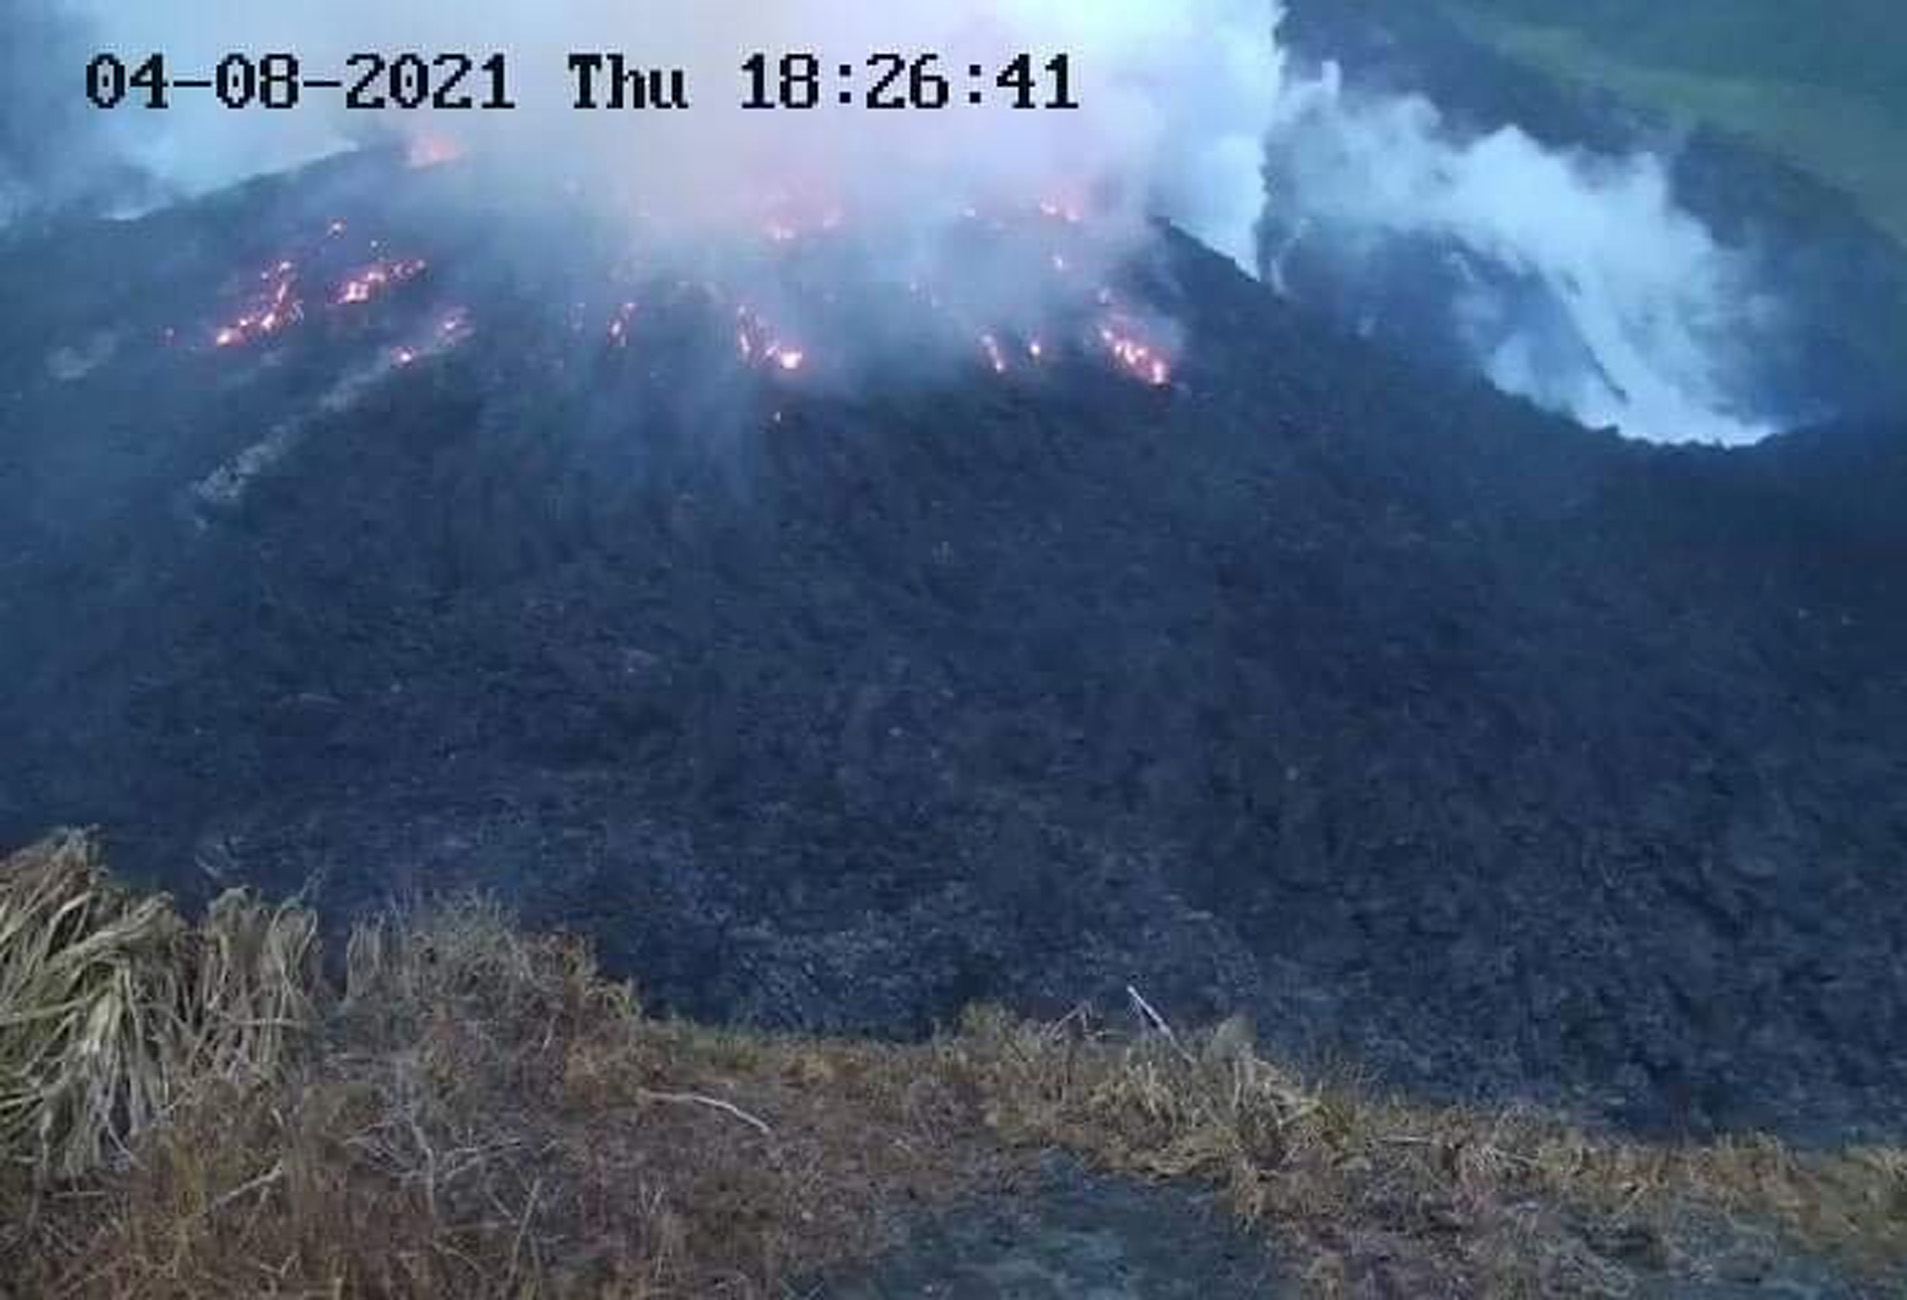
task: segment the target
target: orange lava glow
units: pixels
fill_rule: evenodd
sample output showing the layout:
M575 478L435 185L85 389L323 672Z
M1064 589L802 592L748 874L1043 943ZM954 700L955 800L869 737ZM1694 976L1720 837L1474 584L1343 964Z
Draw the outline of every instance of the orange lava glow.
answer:
M427 269L427 263L420 259L398 260L381 259L347 277L338 290L335 301L338 306L355 305L366 303L390 288L415 278Z
M246 311L214 333L214 345L223 349L238 347L274 334L303 318L304 307L296 292L297 278L295 266L287 259L261 272L259 277L264 286L254 297Z
M1099 326L1098 335L1107 352L1121 368L1134 377L1154 387L1167 387L1172 381L1171 363L1163 353L1131 331L1131 327L1120 321L1109 321Z

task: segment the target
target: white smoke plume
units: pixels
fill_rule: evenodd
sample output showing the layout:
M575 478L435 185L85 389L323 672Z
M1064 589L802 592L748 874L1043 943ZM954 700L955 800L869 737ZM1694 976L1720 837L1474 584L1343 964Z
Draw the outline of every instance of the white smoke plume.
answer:
M1277 37L1282 8L1270 0L918 0L888 7L821 0L559 0L404 6L383 0L206 0L145 6L113 0L0 0L59 7L90 22L93 47L130 57L163 50L176 72L204 73L225 53L297 52L308 71L336 74L354 51L508 53L520 109L512 113L397 114L402 130L457 141L498 167L507 187L581 189L686 239L759 227L764 214L846 212L918 248L949 215L972 206L1056 202L1094 212L1109 228L1138 236L1148 215L1171 219L1278 287L1279 255L1323 241L1350 257L1414 239L1455 250L1489 272L1450 289L1448 325L1495 384L1586 421L1657 439L1744 442L1767 430L1741 394L1749 380L1737 325L1763 321L1749 266L1674 202L1662 163L1652 158L1596 159L1549 151L1516 129L1463 141L1423 99L1349 95L1334 72L1297 72ZM828 70L880 50L939 53L962 93L970 61L996 69L1016 53L1073 56L1079 111L1016 111L999 105L889 114L825 103L814 111L743 112L740 62L750 52L814 51ZM183 95L168 113L120 109L108 123L119 152L185 193L348 146L367 123L310 103L293 112L232 111ZM573 111L568 54L619 50L642 62L689 69L696 107L679 115ZM52 69L78 95L79 68ZM1281 233L1261 260L1259 237L1264 227Z
M1664 161L1651 153L1612 158L1549 149L1515 126L1465 140L1448 127L1436 107L1421 97L1363 96L1348 92L1336 67L1282 85L1268 143L1270 192L1265 273L1279 288L1285 262L1309 244L1327 244L1338 258L1359 262L1402 247L1406 256L1454 263L1446 320L1494 384L1596 426L1613 425L1633 435L1672 441L1750 443L1771 431L1743 396L1753 382L1753 347L1777 325L1775 306L1757 294L1753 259L1724 245L1674 198Z

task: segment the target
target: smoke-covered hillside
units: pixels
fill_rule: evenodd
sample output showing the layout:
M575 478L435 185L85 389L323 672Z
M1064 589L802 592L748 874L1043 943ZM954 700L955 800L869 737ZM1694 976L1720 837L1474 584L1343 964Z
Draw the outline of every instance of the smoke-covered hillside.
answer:
M369 155L125 224L69 223L8 251L1 375L1 838L62 821L105 825L121 864L188 890L238 879L317 887L337 916L389 894L481 883L520 901L532 919L580 928L670 1007L778 1024L914 1032L982 997L1053 1009L1139 985L1173 1016L1249 1010L1279 1043L1349 1058L1417 1089L1549 1098L1629 1123L1851 1132L1900 1112L1890 1054L1907 1030L1898 867L1907 832L1903 769L1907 442L1898 423L1825 428L1733 452L1655 447L1584 429L1338 335L1178 233L1158 229L1094 291L1053 303L1037 337L1003 328L919 367L878 348L841 373L829 361L865 311L853 232L813 231L776 248L800 348L707 285L620 271L590 243L503 257L493 215L460 216L467 172ZM969 266L1082 237L1062 214L1031 214L970 230Z
M792 1L137 6L102 0L0 0L0 1295L970 1293L1261 1294L1271 1276L1326 1296L1895 1294L1907 1246L1907 893L1907 304L1892 9L1531 0L927 0L885 8ZM81 108L87 61L161 51L175 77L280 50L317 75L363 50L498 49L515 109L348 111L308 83L296 108ZM681 110L578 108L565 57L613 48L694 90ZM1220 1226L1185 1179L1214 1186L1251 1233ZM885 68L901 108L855 81Z

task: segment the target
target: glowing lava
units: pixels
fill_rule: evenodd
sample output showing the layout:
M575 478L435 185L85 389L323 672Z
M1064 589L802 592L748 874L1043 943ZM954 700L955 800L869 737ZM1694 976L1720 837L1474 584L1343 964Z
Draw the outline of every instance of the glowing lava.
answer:
M1171 361L1155 346L1138 335L1133 325L1122 317L1113 317L1098 326L1098 337L1107 352L1121 368L1134 377L1154 387L1167 387L1172 381Z
M1080 362L1107 367L1120 378L1163 390L1174 385L1180 337L1168 319L1100 279L1115 264L1078 210L1057 202L1017 209L1010 220L971 213L988 228L961 232L963 254L995 258L984 275L930 263L910 262L905 276L842 288L831 257L849 261L860 251L853 234L821 242L843 219L837 210L776 211L760 227L769 243L791 247L764 258L759 247L743 248L741 268L706 279L656 277L644 257L616 263L600 298L592 291L562 315L564 329L586 348L596 330L600 348L628 349L661 336L681 306L698 326L715 326L707 341L721 350L726 332L742 366L786 383L791 390L824 381L859 358L857 335L871 318L882 321L879 358L931 351L930 361L962 357L981 362L1004 383ZM240 315L218 328L213 339L221 350L253 343L307 317L372 316L349 339L377 330L374 356L379 373L410 367L462 344L472 333L466 312L432 304L423 287L399 289L435 271L423 257L403 257L377 239L359 240L359 221L321 222L287 258L259 274ZM857 312L874 292L891 296L868 314ZM994 284L1012 281L1016 291L1004 303ZM312 286L310 308L300 299L303 282ZM1019 281L1036 281L1019 294Z
M303 318L303 305L296 292L297 274L293 263L286 259L259 273L264 286L244 313L215 332L214 341L218 348L234 348L276 333Z
M336 305L343 306L367 303L386 290L415 278L427 269L427 263L421 259L394 260L381 259L349 276L341 285L335 299Z

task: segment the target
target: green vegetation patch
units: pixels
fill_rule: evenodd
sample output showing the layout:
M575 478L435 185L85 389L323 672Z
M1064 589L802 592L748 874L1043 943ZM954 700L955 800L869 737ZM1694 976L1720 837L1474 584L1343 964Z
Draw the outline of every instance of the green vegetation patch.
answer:
M1665 5L1633 0L1600 0L1567 5L1558 0L1444 0L1445 8L1474 35L1550 75L1591 83L1648 108L1735 133L1852 197L1874 223L1907 245L1907 5L1851 0L1800 6L1773 0L1733 0Z

